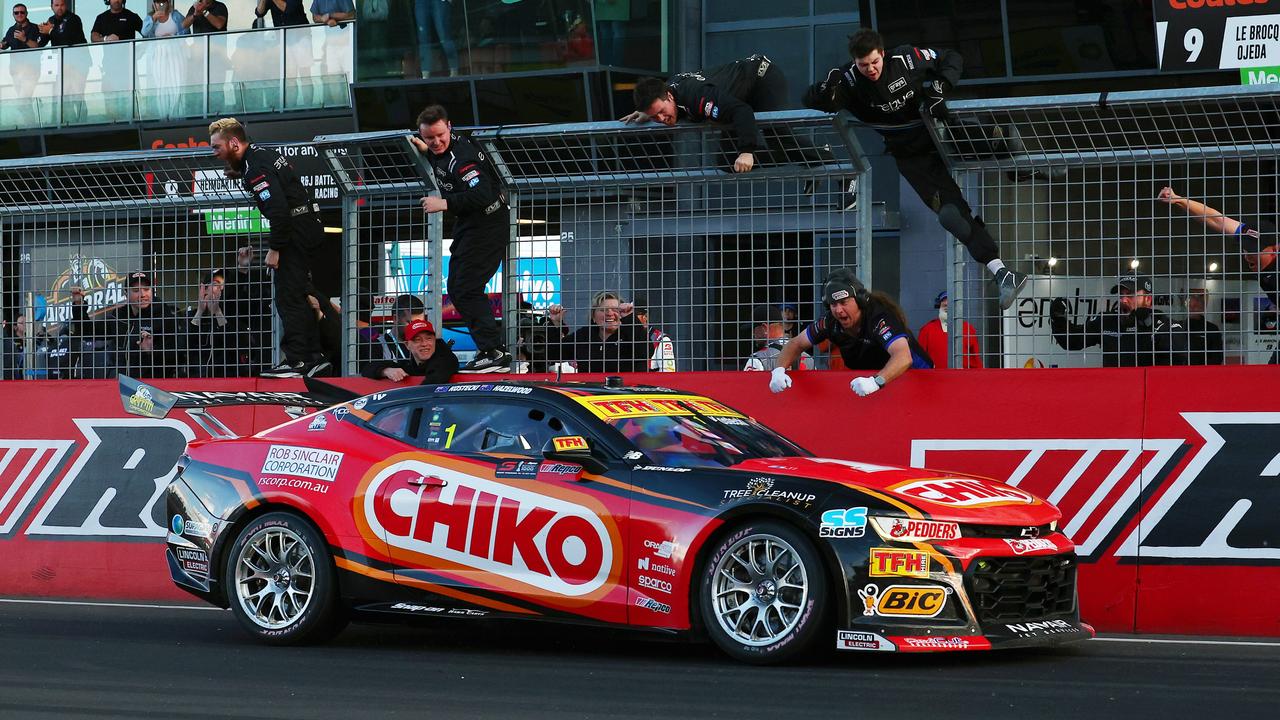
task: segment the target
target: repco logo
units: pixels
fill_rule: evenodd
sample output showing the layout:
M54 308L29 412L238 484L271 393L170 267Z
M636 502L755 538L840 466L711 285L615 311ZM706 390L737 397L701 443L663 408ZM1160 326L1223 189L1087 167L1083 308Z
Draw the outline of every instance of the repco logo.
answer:
M949 588L934 586L922 586L892 585L882 590L876 584L870 584L857 592L864 603L864 615L925 617L932 618L940 614L945 605Z
M1169 6L1175 10L1197 9L1205 7L1214 8L1239 5L1243 6L1252 5L1261 5L1266 4L1269 0L1169 0Z
M371 529L395 548L444 560L528 584L549 592L572 597L588 595L605 584L614 564L614 551L608 530L598 516L583 506L415 460L407 460L385 467L371 480L364 497L363 510Z
M1002 486L991 482L968 478L937 478L909 482L890 488L899 494L916 499L943 505L967 507L1004 505L1013 504L1032 504L1036 501L1030 494L1010 486Z

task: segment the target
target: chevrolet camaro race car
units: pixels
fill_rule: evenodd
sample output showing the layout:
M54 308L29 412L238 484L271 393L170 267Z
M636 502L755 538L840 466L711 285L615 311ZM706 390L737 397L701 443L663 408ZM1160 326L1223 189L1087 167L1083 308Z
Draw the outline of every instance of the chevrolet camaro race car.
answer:
M236 394L258 401L327 407L252 436L192 441L167 489L167 564L177 586L233 613L244 628L266 642L284 644L323 640L354 617L418 616L541 619L627 627L709 638L734 659L758 663L783 661L816 646L869 651L946 651L1048 645L1090 638L1094 631L1078 617L1074 544L1058 530L1059 510L1017 487L978 477L815 457L752 418L710 398L662 388L573 383L477 382L390 390L329 405L292 392L292 400L261 398L270 393L170 393L122 378L125 407L156 418L172 407L215 405Z

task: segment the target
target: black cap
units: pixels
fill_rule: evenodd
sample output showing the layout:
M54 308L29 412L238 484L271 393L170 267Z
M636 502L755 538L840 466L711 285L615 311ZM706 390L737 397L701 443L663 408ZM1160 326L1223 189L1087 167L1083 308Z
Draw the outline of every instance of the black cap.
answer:
M948 290L943 290L936 296L934 302L933 306L935 309L939 309L943 301L948 301Z
M394 312L408 311L412 314L420 314L425 312L425 304L420 298L412 294L401 294L396 297L394 304Z
M140 270L129 275L127 281L127 286L132 287L136 285L144 285L148 287L152 286L151 276L147 273Z
M840 268L830 274L824 284L822 296L822 304L828 305L865 292L865 286L848 269Z
M201 281L202 284L207 285L212 284L214 278L221 278L225 280L225 276L222 269L213 269L202 276Z
M785 320L780 306L772 305L758 305L753 308L752 315L752 326L769 323L783 323Z
M1148 276L1134 274L1120 277L1117 285L1112 287L1111 292L1116 293L1122 289L1126 290L1130 293L1134 293L1140 290L1149 294L1153 292L1153 287L1151 279Z

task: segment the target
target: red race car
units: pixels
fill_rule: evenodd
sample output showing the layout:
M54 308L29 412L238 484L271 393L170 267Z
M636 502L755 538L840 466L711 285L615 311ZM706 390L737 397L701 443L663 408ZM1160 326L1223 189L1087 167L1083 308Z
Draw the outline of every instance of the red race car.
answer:
M399 389L328 404L296 393L168 393L122 379L125 406L156 417L175 407L242 401L327 407L250 437L191 442L167 491L167 563L177 585L214 605L230 608L244 628L266 642L282 644L324 640L354 616L438 616L571 621L708 637L731 657L753 663L780 662L819 644L845 650L940 651L1055 644L1093 637L1078 615L1074 544L1058 530L1059 510L1023 490L990 479L816 457L756 421L713 399L661 388L569 383L481 382Z

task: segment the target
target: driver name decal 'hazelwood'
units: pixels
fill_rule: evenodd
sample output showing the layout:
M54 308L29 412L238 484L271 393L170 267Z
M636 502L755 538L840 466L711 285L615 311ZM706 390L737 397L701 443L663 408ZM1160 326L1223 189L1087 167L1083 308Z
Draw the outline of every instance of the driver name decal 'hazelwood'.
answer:
M371 530L393 547L469 567L568 597L584 597L603 587L611 574L616 556L609 531L600 517L583 505L414 460L404 460L381 469L370 481L361 507ZM421 484L424 478L445 482L443 487Z

